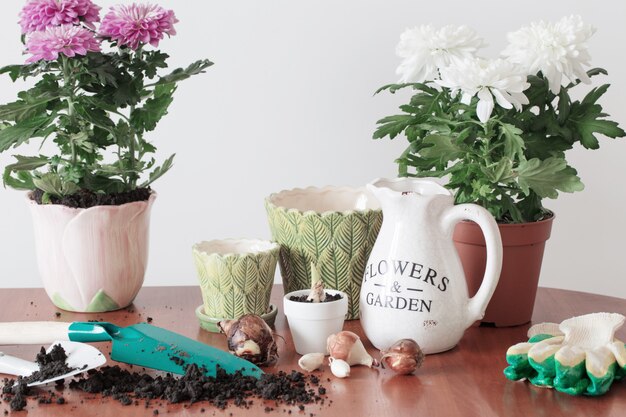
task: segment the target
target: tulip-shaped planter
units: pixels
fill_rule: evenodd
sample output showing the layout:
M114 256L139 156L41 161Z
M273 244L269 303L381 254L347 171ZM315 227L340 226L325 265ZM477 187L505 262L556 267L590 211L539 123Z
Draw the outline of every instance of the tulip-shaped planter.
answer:
M116 310L130 305L142 286L148 258L150 210L156 196L153 192L148 201L133 202L116 206L96 206L84 209L54 204L39 204L28 198L33 219L38 266L46 292L56 306L65 310L80 312L102 312Z

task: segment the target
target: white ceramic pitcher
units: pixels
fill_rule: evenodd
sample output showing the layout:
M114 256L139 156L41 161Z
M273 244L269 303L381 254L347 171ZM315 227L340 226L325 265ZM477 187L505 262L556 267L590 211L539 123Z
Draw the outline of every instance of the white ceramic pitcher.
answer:
M368 189L378 198L383 210L383 224L366 266L360 296L361 324L369 340L379 349L385 349L401 338L413 338L427 354L449 350L459 342L465 330L482 317L498 282L502 263L502 244L497 224L489 212L480 206L472 204L454 205L453 196L448 190L434 182L422 179L401 178L397 179L378 179L367 185ZM485 236L487 251L487 265L482 285L476 295L469 299L463 268L451 238L455 224L465 219L475 221L481 228Z

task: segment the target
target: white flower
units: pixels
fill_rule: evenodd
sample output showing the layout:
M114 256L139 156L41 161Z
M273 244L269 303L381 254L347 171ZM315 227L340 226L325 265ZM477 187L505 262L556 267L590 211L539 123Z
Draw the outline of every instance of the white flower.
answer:
M580 16L562 17L557 23L539 21L508 34L509 45L505 49L502 54L512 62L519 64L525 68L529 74L536 74L540 71L549 82L550 90L557 95L561 87L563 74L572 81L577 78L586 83L591 82L582 65L589 66L590 56L587 50L586 43L596 30L591 25L583 23Z
M502 59L488 60L474 58L464 60L440 69L441 75L441 80L435 80L437 84L451 89L453 94L460 92L462 96L461 101L469 105L473 96L478 95L477 113L479 120L484 123L489 119L494 107L494 96L497 104L506 109L516 108L519 112L524 104L528 104L528 99L522 92L531 86L526 79L526 75L522 74L519 68Z
M437 30L428 24L411 29L407 29L401 34L400 41L396 48L397 55L404 59L395 72L401 76L400 82L422 82L432 80L439 77L438 69L451 64L455 61L473 57L477 51L486 45L474 30L466 26L459 26L449 25Z

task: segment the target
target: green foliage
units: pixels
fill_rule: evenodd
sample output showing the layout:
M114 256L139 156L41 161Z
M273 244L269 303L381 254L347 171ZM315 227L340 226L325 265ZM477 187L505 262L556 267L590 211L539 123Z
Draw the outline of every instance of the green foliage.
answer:
M95 53L69 58L62 55L57 61L45 61L24 65L11 65L0 68L0 74L8 74L13 81L20 79L36 79L33 87L18 94L17 100L0 106L0 152L5 152L35 138L51 139L57 148L57 154L32 156L15 155L16 162L4 167L3 185L22 190L41 189L44 193L44 201L50 197L70 195L82 189L100 193L117 193L148 186L172 168L174 155L166 159L161 166L155 167L155 146L146 139L146 135L155 129L158 123L167 113L179 82L204 72L212 63L206 59L198 61L185 68L179 68L161 76L158 71L167 67L168 55L159 51L130 50L113 46L113 52Z
M580 192L584 187L575 169L567 164L565 153L578 143L588 149L598 149L600 135L615 138L626 136L626 132L614 121L608 120L598 101L608 89L608 84L592 89L582 100L572 100L569 91L579 85L579 80L561 88L558 95L552 94L545 79L540 75L527 77L531 87L525 91L530 103L523 106L522 111L509 110L496 106L490 119L483 125L476 117L476 97L467 105L460 102L460 96L453 95L445 88L436 89L426 84L391 84L377 90L395 92L406 87L415 91L408 104L400 106L402 113L380 119L373 139L387 138L392 139L402 134L407 138L409 145L397 160L400 176L433 177L448 177L447 187L455 191L456 203L477 203L488 209L500 222L530 222L543 218L547 212L542 205L542 198L557 198L559 192ZM589 77L607 73L602 69L588 70Z

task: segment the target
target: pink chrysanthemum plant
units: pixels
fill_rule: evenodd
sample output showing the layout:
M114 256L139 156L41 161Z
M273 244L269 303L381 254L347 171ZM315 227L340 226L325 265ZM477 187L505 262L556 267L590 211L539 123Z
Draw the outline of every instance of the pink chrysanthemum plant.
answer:
M213 64L207 60L199 60L184 68L179 68L166 75L158 75L159 70L167 67L168 55L156 49L163 37L177 34L174 27L178 21L173 11L149 3L112 6L101 20L99 7L90 0L28 0L19 16L26 58L24 64L0 67L0 74L8 73L13 80L35 78L37 83L31 88L19 93L16 101L0 106L0 153L15 148L34 138L52 139L56 146L50 155L15 155L16 162L5 167L3 179L5 185L21 190L38 190L43 202L54 202L82 190L98 194L115 194L146 188L172 166L174 154L158 166L152 155L157 149L145 138L167 112L178 82L200 73Z

